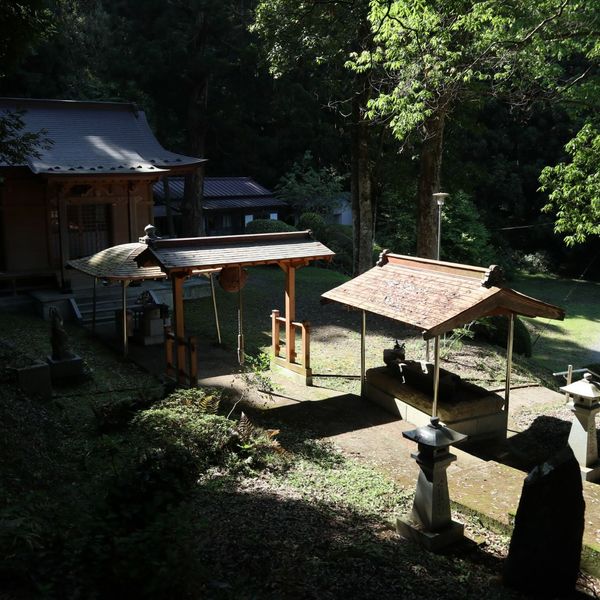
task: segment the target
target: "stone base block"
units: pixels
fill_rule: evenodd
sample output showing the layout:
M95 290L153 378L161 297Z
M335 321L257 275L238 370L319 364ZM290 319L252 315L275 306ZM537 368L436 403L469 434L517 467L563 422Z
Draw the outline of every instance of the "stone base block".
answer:
M69 359L55 360L50 356L47 357L47 362L50 367L50 370L52 381L56 383L67 383L71 380L75 381L84 376L83 359L79 356L75 355Z
M27 367L17 369L17 379L19 387L30 397L37 397L46 400L50 399L52 396L51 375L49 365L43 362L39 362Z
M401 537L414 541L423 547L430 551L437 552L464 539L464 525L451 520L449 525L441 531L433 532L426 531L419 525L409 519L403 519L399 518L397 521L397 531Z
M580 466L581 475L583 481L596 482L600 481L600 464L597 464L592 467L584 467Z

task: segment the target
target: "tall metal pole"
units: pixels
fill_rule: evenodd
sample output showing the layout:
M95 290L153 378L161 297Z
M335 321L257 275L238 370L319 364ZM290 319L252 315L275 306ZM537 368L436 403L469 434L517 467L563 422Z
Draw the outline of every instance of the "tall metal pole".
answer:
M127 287L129 284L129 280L122 280L122 317L123 319L122 324L123 346L123 356L127 356L128 352L128 341L127 318Z
M213 310L218 341L219 345L222 343L221 336L219 319L216 296L213 273L210 273L209 276L211 288L211 292L213 305Z
M512 363L513 347L514 337L515 315L511 312L509 319L508 336L507 347L506 370L505 393L505 412L508 418L509 403L510 401L510 391L511 381Z
M434 341L434 366L433 389L433 398L432 413L431 418L433 419L437 417L437 412L439 389L439 362L440 358L439 353L439 336L435 336Z
M240 265L238 268L238 281L239 285L238 298L238 347L237 351L238 357L238 364L243 365L245 361L244 346L243 323L243 308L242 285L242 269Z

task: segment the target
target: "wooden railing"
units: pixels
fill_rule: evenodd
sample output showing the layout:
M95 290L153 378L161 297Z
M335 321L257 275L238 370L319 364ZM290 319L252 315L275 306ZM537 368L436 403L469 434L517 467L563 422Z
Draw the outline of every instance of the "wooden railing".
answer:
M166 376L173 378L180 385L186 385L190 387L196 387L198 383L197 339L195 336L183 337L177 337L172 331L170 327L165 327Z
M290 323L292 327L301 331L301 344L300 363L304 370L310 371L310 323L305 321L303 322L296 322L294 321ZM280 310L272 310L272 349L275 359L280 358L281 346L281 337L280 333L282 324L286 326L286 319L280 316ZM295 339L292 340L292 344L288 346L289 340L285 339L284 343L286 347L285 359L288 363L297 364L297 354L295 346Z

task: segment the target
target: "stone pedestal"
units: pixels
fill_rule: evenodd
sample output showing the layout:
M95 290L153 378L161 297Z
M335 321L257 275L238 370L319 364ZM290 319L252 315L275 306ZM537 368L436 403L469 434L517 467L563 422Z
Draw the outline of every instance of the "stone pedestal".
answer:
M58 360L53 359L51 356L47 356L46 360L50 368L51 379L53 383L68 383L71 381L76 381L83 377L84 373L83 359L79 355L74 355L71 357Z
M31 397L37 397L44 400L49 400L52 396L51 375L49 365L40 361L28 366L17 369L17 381L19 386L25 394Z
M403 436L418 443L418 452L411 455L416 461L420 469L411 515L405 519L397 519L397 530L401 536L415 541L430 550L437 551L462 539L464 530L463 525L451 520L450 502L446 469L456 458L448 449L450 444L466 440L465 436L441 425L438 418L432 418L430 424L411 431L404 432Z

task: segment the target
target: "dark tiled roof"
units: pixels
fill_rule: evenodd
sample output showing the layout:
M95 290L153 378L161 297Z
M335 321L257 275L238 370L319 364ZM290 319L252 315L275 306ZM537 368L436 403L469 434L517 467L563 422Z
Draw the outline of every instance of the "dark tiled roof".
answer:
M17 110L24 110L25 131L36 133L45 130L45 135L52 143L48 149L42 149L40 158L30 157L26 163L34 173L75 175L108 173L113 174L156 173L176 167L182 167L202 164L203 159L181 155L165 150L156 139L149 126L144 113L131 104L94 102L0 98L0 113Z
M349 281L323 294L323 298L387 317L421 329L425 338L430 338L487 315L515 313L533 317L539 316L557 319L564 319L564 311L557 307L526 296L510 289L491 285L489 275L495 272L493 268L487 269L465 265L440 262L386 253L377 266Z
M202 207L205 210L236 210L287 207L287 203L277 198L267 189L248 177L205 177ZM184 177L168 177L170 199L174 212L179 212L184 193ZM159 181L153 185L153 193L156 202L154 216L164 216L166 211L161 205L164 201L164 181Z
M274 198L273 193L250 178L246 177L204 177L204 184L203 195L206 200L210 199L255 198ZM184 177L173 176L168 178L170 198L173 202L182 201L184 193ZM164 201L164 183L161 181L154 184L153 194L156 201Z
M137 256L136 262L144 267L160 266L164 272L193 270L240 265L245 266L293 261L304 262L320 259L331 259L335 253L313 238L308 231L298 232L224 236L154 240L148 247L146 251Z

